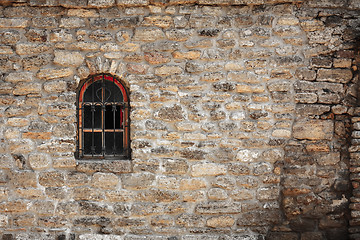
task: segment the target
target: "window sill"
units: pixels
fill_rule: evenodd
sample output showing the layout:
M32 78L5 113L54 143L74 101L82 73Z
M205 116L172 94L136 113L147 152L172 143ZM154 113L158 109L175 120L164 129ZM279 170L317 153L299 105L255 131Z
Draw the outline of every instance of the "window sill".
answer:
M80 172L90 173L97 172L110 172L118 174L123 173L128 173L132 172L132 162L131 160L127 160L121 159L121 157L118 158L120 159L80 159L82 160L77 159L76 166L76 170Z

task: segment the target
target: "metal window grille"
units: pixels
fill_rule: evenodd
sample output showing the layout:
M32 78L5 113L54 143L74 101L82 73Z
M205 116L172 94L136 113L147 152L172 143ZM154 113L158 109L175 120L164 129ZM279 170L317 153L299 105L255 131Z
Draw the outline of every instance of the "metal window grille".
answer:
M130 155L129 114L129 100L126 88L120 80L109 74L100 74L89 77L80 85L78 90L77 107L78 131L77 138L77 149L76 154L79 159L128 159Z

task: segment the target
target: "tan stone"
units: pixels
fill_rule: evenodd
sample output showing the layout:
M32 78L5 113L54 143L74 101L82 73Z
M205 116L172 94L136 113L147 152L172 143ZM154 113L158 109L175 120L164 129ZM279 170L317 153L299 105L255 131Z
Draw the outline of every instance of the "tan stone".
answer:
M6 55L13 54L14 52L10 46L4 46L0 45L0 55L2 54Z
M307 20L300 23L300 24L304 31L310 32L319 31L323 30L324 28L324 23L320 20L312 19L314 20Z
M17 129L11 128L9 128L5 130L4 133L4 137L8 139L15 139L19 138L20 135L20 131Z
M191 174L193 177L210 176L215 176L222 175L226 174L226 168L224 165L211 163L204 163L200 164L196 164L191 167Z
M72 156L68 156L70 157L61 157L53 159L53 167L59 169L74 169L76 166L76 161L74 157Z
M172 55L175 59L185 59L192 60L199 59L201 55L201 52L199 51L189 51L185 52L175 51L177 52L173 52Z
M28 211L29 201L23 200L15 200L13 201L5 202L1 202L0 205L0 212L11 213L17 213L26 212Z
M9 118L7 122L8 125L10 126L17 127L21 127L28 126L30 122L29 119L25 118L19 118L13 117L15 118Z
M37 73L37 77L38 77L42 79L48 80L60 78L71 76L73 73L73 71L69 68L47 68L45 69L39 69L41 70Z
M67 14L68 16L79 17L85 18L92 17L99 17L99 16L98 12L94 9L68 9Z
M32 82L33 80L33 73L29 72L18 72L14 73L10 73L5 77L5 81L13 83L24 82Z
M291 16L283 16L278 19L277 24L282 25L298 25L299 23L299 19L295 17Z
M331 140L333 136L334 125L333 121L329 120L302 120L295 122L295 123L293 127L293 137L299 139L320 140Z
M170 28L173 23L173 19L169 16L146 16L148 17L144 17L144 20L142 24L145 26L155 26L163 28Z
M26 139L11 139L9 142L9 149L11 153L20 154L28 153L32 151L34 148L34 142L30 140Z
M24 138L33 139L39 139L43 140L50 139L52 135L52 133L50 132L26 132L22 134L23 139Z
M288 129L276 129L272 131L272 135L273 137L282 138L290 138L291 136L291 131Z
M50 168L51 164L51 160L49 156L44 154L40 154L34 153L35 154L30 154L28 158L29 164L32 169L37 170L42 170Z
M8 216L6 215L0 214L0 227L4 228L8 226Z
M0 18L0 28L24 28L28 26L29 22L29 20L24 18Z
M44 89L46 92L53 93L59 93L63 92L67 90L67 83L65 81L59 80L57 81L53 81L44 83Z
M163 39L164 37L165 39L165 34L160 29L152 28L137 28L136 27L135 32L133 39L134 41L138 41L151 42Z
M15 87L13 91L13 94L16 95L23 95L34 94L38 94L41 92L42 88L41 84L39 83L33 83L19 82Z
M33 188L19 188L17 189L16 189L15 193L19 198L32 199L45 199L45 195L41 189Z
M204 188L206 188L206 182L202 179L184 179L180 181L180 190L196 190Z
M221 216L217 217L213 217L208 219L206 223L207 226L214 228L221 228L232 227L234 225L235 221L232 217L228 216Z
M106 194L106 200L110 202L130 202L132 201L134 196L133 197L133 193L134 192L125 190L121 189L123 190L116 190L106 191L105 196Z
M29 171L13 171L11 174L11 182L14 186L22 188L32 187L35 188L37 187L37 177L35 172Z
M77 67L81 65L84 61L84 56L80 53L82 52L72 51L55 51L55 56L54 63L62 66L66 66Z
M95 173L92 177L91 183L94 188L113 189L115 189L117 186L119 182L119 179L115 174L111 173Z
M50 50L50 45L46 44L28 43L20 43L16 45L16 53L20 55L39 54L47 51Z

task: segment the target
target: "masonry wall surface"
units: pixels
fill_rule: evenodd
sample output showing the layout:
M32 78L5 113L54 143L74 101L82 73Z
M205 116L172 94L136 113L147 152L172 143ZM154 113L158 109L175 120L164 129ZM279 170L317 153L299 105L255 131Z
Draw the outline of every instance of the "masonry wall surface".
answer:
M4 239L253 239L360 239L359 149L360 129L360 111L357 107L360 27L360 3L356 0L308 0L237 0L166 0L25 0L9 1L0 1L0 236ZM76 92L79 82L96 73L109 73L121 79L129 89L131 108L131 160L86 161L75 159L76 139Z

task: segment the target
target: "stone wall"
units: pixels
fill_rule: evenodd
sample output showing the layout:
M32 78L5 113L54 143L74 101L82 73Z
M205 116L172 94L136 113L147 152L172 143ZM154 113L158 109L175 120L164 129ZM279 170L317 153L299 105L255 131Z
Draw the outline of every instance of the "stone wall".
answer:
M3 239L223 239L360 239L359 148L360 112L357 106L360 22L360 5L358 1L316 0L116 0L4 0L0 4L0 234ZM109 73L121 79L130 90L131 112L131 159L118 161L84 161L73 158L76 147L76 90L80 81L95 73Z

